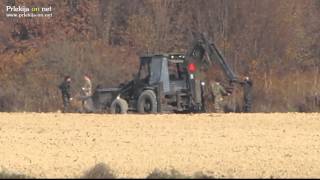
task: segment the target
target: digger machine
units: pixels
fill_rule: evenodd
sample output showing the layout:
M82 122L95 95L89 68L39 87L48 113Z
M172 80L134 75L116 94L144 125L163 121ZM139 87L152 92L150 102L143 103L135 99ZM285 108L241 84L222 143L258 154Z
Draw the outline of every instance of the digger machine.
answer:
M198 34L189 49L186 53L154 54L144 55L140 57L140 64L138 72L130 82L121 84L116 88L96 88L93 94L90 98L91 102L87 108L92 112L107 112L115 114L124 114L130 112L136 112L144 114L149 113L167 113L171 112L180 113L197 113L206 112L205 101L206 101L205 94L206 83L198 74L202 73L204 67L209 68L214 64L218 64L229 81L228 93L232 93L233 87L235 83L242 83L231 69L220 52L214 44L208 41L204 34Z

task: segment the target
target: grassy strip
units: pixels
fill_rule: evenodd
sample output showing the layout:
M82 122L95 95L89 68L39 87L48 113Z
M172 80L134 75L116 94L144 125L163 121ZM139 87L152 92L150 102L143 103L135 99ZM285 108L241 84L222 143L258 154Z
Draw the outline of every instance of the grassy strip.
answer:
M0 179L35 179L32 177L30 177L23 174L10 173L3 170L0 172Z
M188 176L181 173L175 169L172 169L168 171L163 171L158 169L154 169L150 174L149 173L145 179L215 179L215 177L214 176L206 175L205 173L201 172L197 172L192 175L193 176ZM103 163L99 163L84 173L80 178L83 179L115 179L119 178L109 166ZM6 171L1 171L0 174L0 179L36 179L22 174L10 173Z
M205 173L201 172L197 172L192 175L193 176L188 176L181 173L175 169L172 169L168 171L163 171L158 169L154 169L145 179L215 179L215 177L214 176L206 175ZM117 177L111 169L111 168L103 163L99 163L92 168L83 175L82 178L89 179L116 179Z
M171 169L171 170L167 172L156 169L150 173L146 178L147 179L215 179L215 177L214 176L206 175L205 173L201 172L197 172L192 175L193 176L188 176L181 173L175 169Z

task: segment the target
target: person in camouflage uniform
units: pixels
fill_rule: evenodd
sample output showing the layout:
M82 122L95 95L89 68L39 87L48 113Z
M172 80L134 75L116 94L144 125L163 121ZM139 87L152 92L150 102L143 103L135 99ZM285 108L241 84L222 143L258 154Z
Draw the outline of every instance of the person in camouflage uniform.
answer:
M228 95L229 95L229 94L221 84L217 81L216 82L212 82L210 83L212 94L214 98L214 106L215 112L220 113L224 112L223 109L222 104L223 106L223 96Z
M91 96L92 94L92 85L90 77L86 74L84 76L84 82L85 82L82 88L83 92L85 96Z
M93 103L91 98L92 94L92 85L91 80L89 76L90 75L85 74L84 77L84 85L82 87L82 107L85 112L92 112L93 107Z
M70 76L66 76L64 79L64 80L59 86L60 91L61 91L63 103L63 112L67 112L69 107L70 101L71 100L72 100L70 92L70 88L71 80Z

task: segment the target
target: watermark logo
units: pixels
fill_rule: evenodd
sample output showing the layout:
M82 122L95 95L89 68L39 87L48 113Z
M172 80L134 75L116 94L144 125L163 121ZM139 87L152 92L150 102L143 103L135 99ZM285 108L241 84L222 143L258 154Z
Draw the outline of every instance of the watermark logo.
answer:
M17 18L34 17L52 17L52 10L53 10L51 6L47 7L35 7L15 6L6 6L6 17L11 18Z

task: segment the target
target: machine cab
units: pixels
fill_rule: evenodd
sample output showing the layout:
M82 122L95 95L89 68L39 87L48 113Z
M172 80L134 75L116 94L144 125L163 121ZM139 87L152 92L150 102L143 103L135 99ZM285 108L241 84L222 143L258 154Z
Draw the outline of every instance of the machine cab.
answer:
M163 92L166 94L172 91L176 91L176 83L181 81L181 83L185 84L186 77L187 77L185 68L183 67L184 59L184 55L180 54L163 54L159 55L152 55L144 56L140 57L140 66L138 75L138 79L144 83L150 86L156 85L163 82Z

